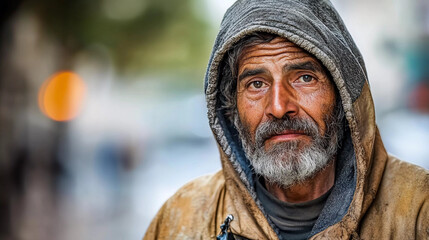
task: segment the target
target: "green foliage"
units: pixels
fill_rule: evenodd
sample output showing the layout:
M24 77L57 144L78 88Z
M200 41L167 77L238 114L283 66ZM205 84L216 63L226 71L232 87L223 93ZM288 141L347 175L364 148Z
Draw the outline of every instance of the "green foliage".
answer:
M200 18L201 14L194 13L193 0L139 0L144 2L141 12L132 18L120 20L108 16L105 9L108 0L39 0L28 2L27 7L31 10L35 11L46 31L59 41L67 51L72 53L84 50L91 45L98 44L107 47L112 55L118 70L125 72L138 72L157 71L169 69L192 70L198 69L198 71L204 72L213 38L209 35L212 29L209 23L205 20ZM119 1L120 4L127 4L131 1ZM139 2L140 8L143 3ZM133 10L131 5L128 9Z

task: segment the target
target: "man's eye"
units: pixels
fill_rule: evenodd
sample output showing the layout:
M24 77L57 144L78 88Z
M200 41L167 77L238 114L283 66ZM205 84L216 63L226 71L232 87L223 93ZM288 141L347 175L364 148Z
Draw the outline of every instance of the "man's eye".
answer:
M315 78L310 75L302 75L299 79L304 82L308 83L310 82Z
M262 87L263 86L263 82L261 81L254 81L252 82L251 82L249 86L251 86L258 89Z

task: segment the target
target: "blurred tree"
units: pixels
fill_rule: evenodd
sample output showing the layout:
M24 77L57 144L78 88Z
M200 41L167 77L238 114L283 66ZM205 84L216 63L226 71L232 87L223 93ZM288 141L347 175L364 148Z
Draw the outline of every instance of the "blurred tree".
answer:
M83 0L40 0L38 1L29 1L26 7L35 10L47 32L60 41L64 48L64 54L71 55L94 44L100 44L108 48L113 56L116 66L120 72L143 72L158 71L167 69L178 70L190 70L204 73L208 54L201 54L209 51L213 39L209 39L210 25L201 15L195 12L194 0L173 1L169 0L126 0L122 1L104 0L87 1Z

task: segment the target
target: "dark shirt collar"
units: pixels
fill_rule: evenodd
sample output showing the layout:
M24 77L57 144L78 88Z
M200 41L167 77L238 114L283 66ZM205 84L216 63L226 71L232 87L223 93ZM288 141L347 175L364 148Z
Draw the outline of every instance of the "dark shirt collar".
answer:
M298 203L290 203L279 200L274 195L267 191L260 179L256 181L256 193L266 213L271 220L280 230L282 235L290 239L306 239L310 233L316 221L320 214L331 191L330 190L318 198L310 201Z

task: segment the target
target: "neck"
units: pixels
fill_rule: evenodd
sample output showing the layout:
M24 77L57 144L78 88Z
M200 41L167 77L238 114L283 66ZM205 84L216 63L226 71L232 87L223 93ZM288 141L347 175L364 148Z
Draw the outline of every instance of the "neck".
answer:
M318 198L331 189L334 183L335 177L335 160L332 160L325 168L309 179L286 188L283 188L276 184L269 183L268 181L265 181L265 186L267 190L277 198L282 201L293 203L297 203L309 201Z

